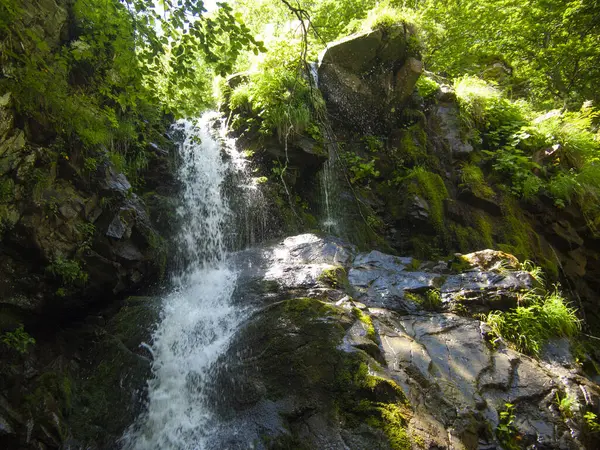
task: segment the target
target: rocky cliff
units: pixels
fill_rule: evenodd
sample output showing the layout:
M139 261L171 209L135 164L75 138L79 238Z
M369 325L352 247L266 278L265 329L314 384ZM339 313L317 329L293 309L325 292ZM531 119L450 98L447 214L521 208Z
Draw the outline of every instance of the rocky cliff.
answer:
M23 106L23 92L17 95L6 88L26 56L43 64L72 45L80 32L73 18L73 2L45 0L23 4L13 25L30 31L18 39L2 35L0 40L3 56L0 60L0 251L0 441L2 448L56 448L69 441L72 427L107 436L116 430L102 426L95 430L96 416L123 399L93 393L96 386L118 384L129 377L108 364L127 364L132 370L145 362L127 348L127 338L143 320L134 314L137 304L129 303L122 313L129 316L128 320L112 319L125 296L143 287L147 290L161 280L167 266L167 243L174 226L175 195L177 191L175 146L165 134L170 122L166 117L154 131L155 143L145 144L146 163L131 180L123 173L123 165L114 160L114 147L91 145L57 126L50 114L30 113ZM72 410L85 411L78 416L79 423L67 425L67 418ZM127 412L138 404L127 399L120 409ZM147 376L142 370L137 370L138 387ZM136 331L148 334L153 320L146 320L146 327ZM115 140L112 146L124 148L129 144ZM83 82L71 80L81 90ZM148 308L152 309L152 299L148 299ZM138 352L137 344L131 350Z

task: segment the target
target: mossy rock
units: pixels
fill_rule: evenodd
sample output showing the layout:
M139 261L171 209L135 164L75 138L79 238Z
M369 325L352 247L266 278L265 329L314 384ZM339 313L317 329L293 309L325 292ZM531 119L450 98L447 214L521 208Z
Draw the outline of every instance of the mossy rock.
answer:
M271 305L255 316L240 334L230 350L241 357L241 366L228 368L221 372L219 393L228 392L231 398L225 399L222 414L226 416L232 408L250 408L265 401L288 406L278 413L287 432L280 434L267 433L260 438L268 448L305 448L296 445L301 442L308 448L315 448L316 442L332 442L342 434L356 444L356 449L410 449L407 428L410 410L403 392L394 381L386 377L379 363L360 349L344 349L342 343L347 330L358 320L373 325L368 314L345 309L317 299L297 298ZM309 416L319 421L320 436L307 433L305 422Z

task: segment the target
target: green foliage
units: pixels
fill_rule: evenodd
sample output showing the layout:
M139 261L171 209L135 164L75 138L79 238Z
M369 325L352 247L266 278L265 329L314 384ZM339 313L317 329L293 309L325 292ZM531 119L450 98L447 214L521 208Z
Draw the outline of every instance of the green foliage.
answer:
M518 432L514 424L515 420L515 409L514 405L510 403L505 403L505 409L499 412L499 423L496 429L496 435L505 448L509 450L517 450L521 447L515 442Z
M529 260L524 260L520 265L520 270L527 272L540 284L543 286L545 283L545 278L544 273L542 268Z
M504 97L500 91L479 78L468 76L464 76L455 80L454 85L455 91L461 110L461 118L466 128L481 131L481 144L488 148L497 148L507 144L510 139L526 123L527 115L527 104L523 102L512 102Z
M63 256L59 256L54 259L51 265L48 266L47 270L56 277L60 278L65 288L66 287L70 287L76 284L82 283L86 283L89 275L82 269L78 261L65 258Z
M574 308L570 307L556 287L553 291L541 295L532 291L524 295L519 306L514 309L505 312L495 311L488 313L487 321L494 333L510 342L517 350L537 356L545 342L551 337L573 336L578 333L581 325Z
M600 171L598 167L600 144L593 124L599 114L586 103L578 112L564 112L554 111L541 115L537 114L524 102L512 102L504 97L500 92L482 80L471 77L463 77L454 82L464 124L467 129L477 131L475 143L481 147L491 164L492 169L508 187L511 193L520 198L531 200L543 192L551 196L558 207L563 207L575 201L580 205L592 228L598 212L597 204L600 197ZM483 176L468 165L463 173L463 183L477 185Z
M270 52L261 60L250 74L248 82L238 85L233 91L229 99L229 108L233 111L241 109L243 113L252 111L252 115L259 119L259 131L267 136L276 133L282 141L288 138L301 133L310 126L313 116L313 111L317 108L323 107L323 101L318 90L310 86L303 72L304 68L300 61L301 49L299 41L280 40L272 45Z
M381 30L385 32L391 31L396 27L404 25L415 25L417 18L416 14L409 9L404 9L395 7L388 1L384 1L379 3L372 9L368 12L366 18L362 21L358 22L351 22L346 30L353 33L358 28L363 31L376 30Z
M556 394L556 404L563 418L568 419L573 417L573 407L577 400L565 393L564 397L559 396L558 391Z
M91 248L96 228L94 224L90 222L85 223L81 223L76 226L77 231L80 233L80 241L81 239L80 249L87 250Z
M600 27L598 4L593 1L534 0L526 3L509 0L452 0L441 2L434 0L427 0L417 3L416 7L426 38L425 60L430 70L447 73L452 77L477 73L496 80L513 91L541 102L574 103L589 99L597 101L599 97L594 85L600 74L600 48L597 41Z
M375 170L376 157L368 159L350 151L345 151L340 153L340 157L350 175L350 182L354 184L362 182L366 184L370 181L380 176L380 172L376 169Z
M440 89L439 85L436 81L429 77L425 76L421 76L417 81L416 86L417 91L422 98L427 100L433 98Z
M600 422L597 415L591 411L587 411L584 415L583 417L587 428L591 433L600 433Z
M68 3L67 23L61 22L61 10L52 1L36 5L14 0L0 4L0 63L3 67L0 92L11 91L17 113L41 125L48 134L55 134L63 142L66 160L72 148L84 150L84 168L87 172L97 168L99 150L108 150L113 158L119 157L119 168L135 181L138 172L145 168L148 161L147 142L162 140L164 111L178 116L196 114L209 103L209 87L213 70L220 73L231 69L238 55L247 49L257 51L265 49L225 2L209 15L203 8L203 3L190 0L161 3L161 11L157 11L153 0L74 0ZM62 40L56 31L69 29L69 40ZM32 22L43 23L50 16L47 26L30 26ZM93 149L94 156L85 153Z
M24 329L23 324L13 331L5 332L0 335L0 341L10 348L11 348L22 354L26 353L29 346L35 344L35 339L28 334Z

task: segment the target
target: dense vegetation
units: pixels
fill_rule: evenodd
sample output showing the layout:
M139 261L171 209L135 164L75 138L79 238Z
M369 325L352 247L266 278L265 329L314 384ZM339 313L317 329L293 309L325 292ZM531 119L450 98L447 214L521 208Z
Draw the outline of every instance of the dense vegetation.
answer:
M17 112L23 117L33 120L57 139L66 143L65 157L75 146L90 150L104 148L117 167L135 178L136 171L147 163L146 144L160 139L161 122L166 112L177 116L196 114L211 103L210 92L212 74L230 70L238 54L244 49L259 50L262 46L226 4L209 15L200 1L161 2L162 11L155 9L153 0L75 0L59 2L61 9L47 12L52 15L46 23L39 23L26 3L4 0L0 5L0 64L2 68L0 91L11 93ZM90 170L97 164L96 155L89 153L86 165Z

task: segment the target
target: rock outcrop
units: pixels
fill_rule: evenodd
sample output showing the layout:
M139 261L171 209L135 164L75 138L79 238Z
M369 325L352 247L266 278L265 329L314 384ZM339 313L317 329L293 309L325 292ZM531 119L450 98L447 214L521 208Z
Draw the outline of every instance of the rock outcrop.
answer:
M414 31L408 24L402 24L395 27L374 30L362 34L350 36L340 41L328 44L327 48L321 56L318 71L319 87L335 119L355 127L366 133L389 131L390 127L398 124L398 120L412 93L423 68Z
M278 244L244 251L232 256L240 271L236 300L254 311L223 359L214 396L226 425L242 431L234 437L215 436L215 441L227 438L227 447L243 448L246 442L261 442L257 448L340 448L366 449L437 448L480 449L506 448L511 442L520 448L534 445L543 448L579 448L587 446L582 412L599 408L600 390L569 357L533 359L492 338L486 324L472 317L472 312L515 306L517 294L530 289L534 281L529 274L510 266L516 260L510 255L489 251L469 255L460 273L444 262L421 262L376 252L360 253L356 248L337 239L306 235L291 237ZM574 400L571 418L559 411L556 398L567 395ZM423 303L416 294L433 290L440 293L438 304Z

